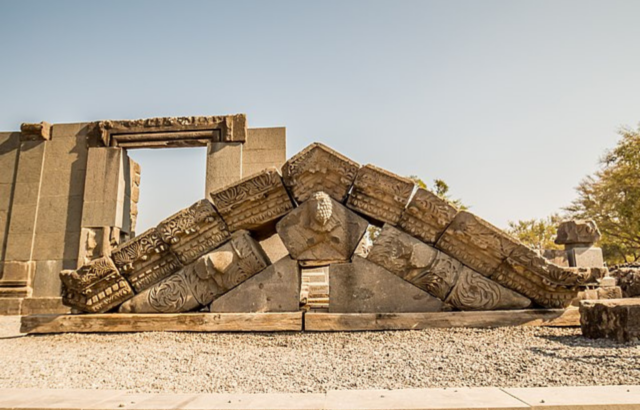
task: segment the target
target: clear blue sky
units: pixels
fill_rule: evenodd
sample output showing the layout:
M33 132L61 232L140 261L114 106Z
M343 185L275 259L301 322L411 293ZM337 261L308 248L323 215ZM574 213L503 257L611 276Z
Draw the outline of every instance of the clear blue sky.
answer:
M403 175L417 174L429 183L434 178L445 179L455 197L460 197L475 213L504 228L508 220L543 217L571 203L579 180L597 169L600 156L617 141L617 129L623 125L636 126L640 119L640 1L535 1L254 1L125 1L120 2L56 1L0 1L0 130L16 130L23 121L71 122L165 116L247 113L250 127L287 126L289 157L313 141L322 141L359 162L372 163ZM201 149L162 153L135 152L133 156L142 162L143 224L150 225L203 195L204 154Z

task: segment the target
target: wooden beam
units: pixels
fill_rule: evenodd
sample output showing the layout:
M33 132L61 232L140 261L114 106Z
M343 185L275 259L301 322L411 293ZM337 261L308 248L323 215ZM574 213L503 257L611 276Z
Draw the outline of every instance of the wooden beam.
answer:
M118 313L110 314L46 315L34 315L22 317L21 332L31 334L60 333L90 333L173 331L208 332L248 332L302 331L302 312L287 312L285 313L192 313L170 314L124 314Z
M305 331L356 331L379 330L415 330L431 328L447 328L460 327L487 328L511 326L580 326L580 318L578 308L564 309L538 309L494 311L419 313L376 314L372 313L334 313L306 312L305 317Z

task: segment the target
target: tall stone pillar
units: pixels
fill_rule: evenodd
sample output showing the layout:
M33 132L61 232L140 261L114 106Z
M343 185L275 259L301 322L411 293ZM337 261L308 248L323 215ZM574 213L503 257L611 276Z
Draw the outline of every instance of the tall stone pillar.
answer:
M237 181L243 177L242 167L243 153L243 142L210 142L207 146L206 177L205 190L205 197L209 198L209 193L217 189Z

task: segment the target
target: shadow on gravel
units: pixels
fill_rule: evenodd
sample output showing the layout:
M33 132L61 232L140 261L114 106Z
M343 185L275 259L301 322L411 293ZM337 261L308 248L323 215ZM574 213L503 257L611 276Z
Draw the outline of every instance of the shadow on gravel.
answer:
M581 336L567 335L563 336L547 335L540 335L537 337L553 342L559 343L568 347L576 347L598 349L613 349L628 348L640 346L640 342L620 343L607 339L591 339ZM538 348L532 348L532 350L536 350Z

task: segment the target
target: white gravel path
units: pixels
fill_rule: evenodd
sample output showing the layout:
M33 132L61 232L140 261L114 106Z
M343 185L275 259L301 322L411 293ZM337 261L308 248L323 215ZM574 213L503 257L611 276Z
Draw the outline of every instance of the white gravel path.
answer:
M180 333L94 334L75 334L15 337L15 322L0 318L0 388L80 388L125 389L134 392L170 392L183 393L216 392L252 393L269 392L324 392L331 389L382 389L478 386L523 387L539 386L640 384L640 343L623 345L601 340L595 341L582 338L579 329L529 328L471 329L448 329L389 332L244 334Z

